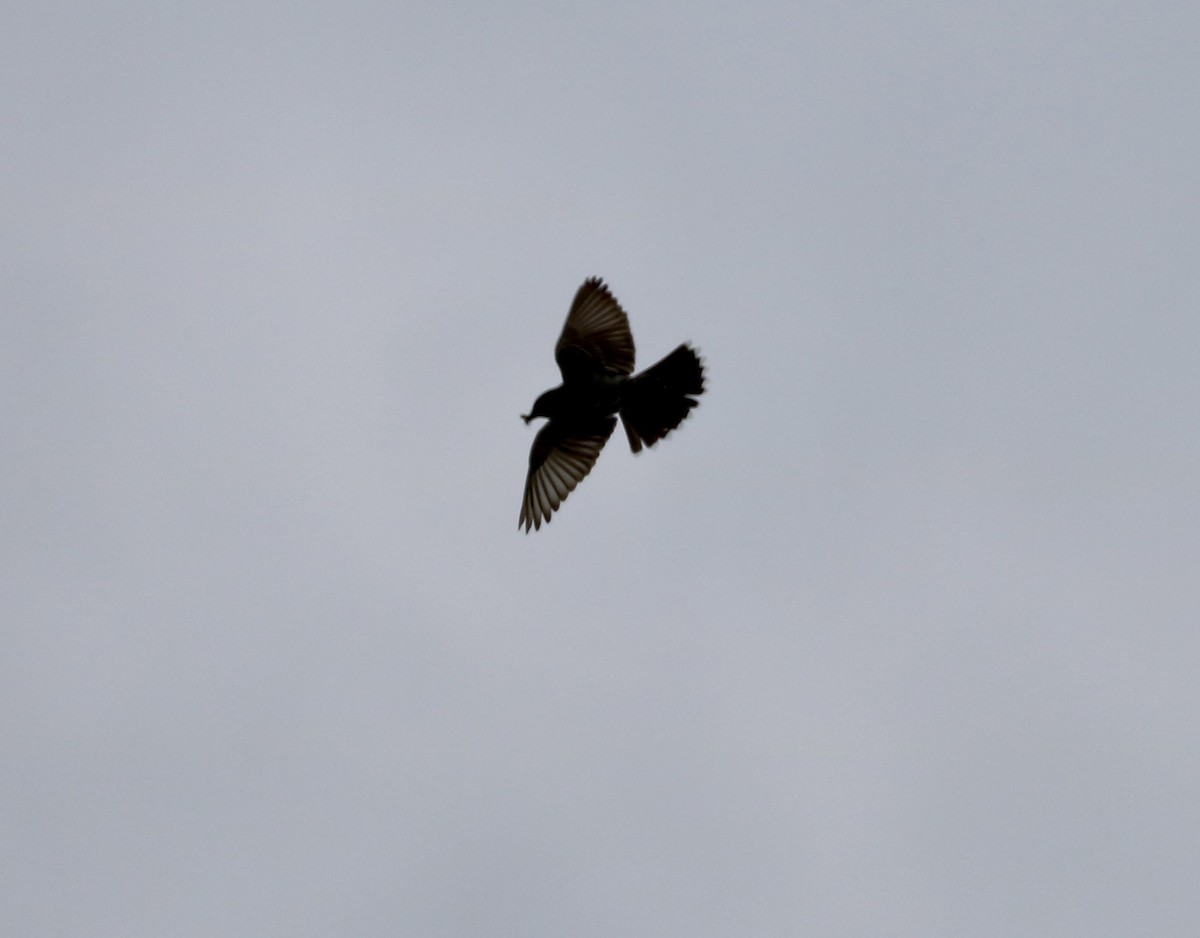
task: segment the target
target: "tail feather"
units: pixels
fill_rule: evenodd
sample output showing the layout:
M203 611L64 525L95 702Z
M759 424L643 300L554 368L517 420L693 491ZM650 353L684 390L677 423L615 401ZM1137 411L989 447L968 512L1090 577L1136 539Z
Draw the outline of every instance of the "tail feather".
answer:
M704 392L703 366L695 350L686 344L682 344L662 360L626 382L623 387L620 415L633 453L638 453L644 445L651 446L678 426L699 402L693 398Z

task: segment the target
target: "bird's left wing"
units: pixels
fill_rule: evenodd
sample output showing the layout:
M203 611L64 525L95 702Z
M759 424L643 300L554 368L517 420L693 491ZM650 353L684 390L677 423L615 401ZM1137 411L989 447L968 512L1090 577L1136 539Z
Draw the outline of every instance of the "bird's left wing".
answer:
M577 291L555 350L555 356L566 383L574 377L588 377L598 372L609 372L621 375L630 375L634 368L635 348L627 316L614 296L600 278L589 278Z

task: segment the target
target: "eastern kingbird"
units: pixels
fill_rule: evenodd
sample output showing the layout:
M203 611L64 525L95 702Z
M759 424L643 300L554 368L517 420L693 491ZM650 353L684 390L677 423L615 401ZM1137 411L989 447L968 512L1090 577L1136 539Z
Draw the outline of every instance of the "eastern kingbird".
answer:
M562 384L538 396L529 415L521 415L527 424L536 417L549 418L533 441L519 523L527 532L545 522L590 471L620 416L633 454L665 437L686 418L704 389L703 367L695 350L685 342L643 373L633 376L635 350L627 316L601 278L590 278L579 288L554 351L563 379Z

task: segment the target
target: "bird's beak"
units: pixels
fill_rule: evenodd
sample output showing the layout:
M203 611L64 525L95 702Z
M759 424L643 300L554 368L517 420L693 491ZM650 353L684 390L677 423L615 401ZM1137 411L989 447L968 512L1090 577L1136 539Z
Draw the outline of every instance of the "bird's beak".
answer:
M531 421L533 419L532 415L520 415L522 420L523 420L527 426Z

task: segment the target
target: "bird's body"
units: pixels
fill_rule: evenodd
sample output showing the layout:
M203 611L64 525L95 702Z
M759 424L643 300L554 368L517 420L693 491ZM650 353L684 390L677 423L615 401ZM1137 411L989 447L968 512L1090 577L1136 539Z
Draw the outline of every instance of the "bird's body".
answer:
M519 526L538 529L591 469L620 416L633 453L657 442L685 419L703 390L703 367L695 351L685 343L643 373L633 376L635 352L628 320L619 303L599 278L590 278L578 290L554 353L564 382L539 396L530 414L522 416L526 423L540 416L549 420L539 432L532 447Z

